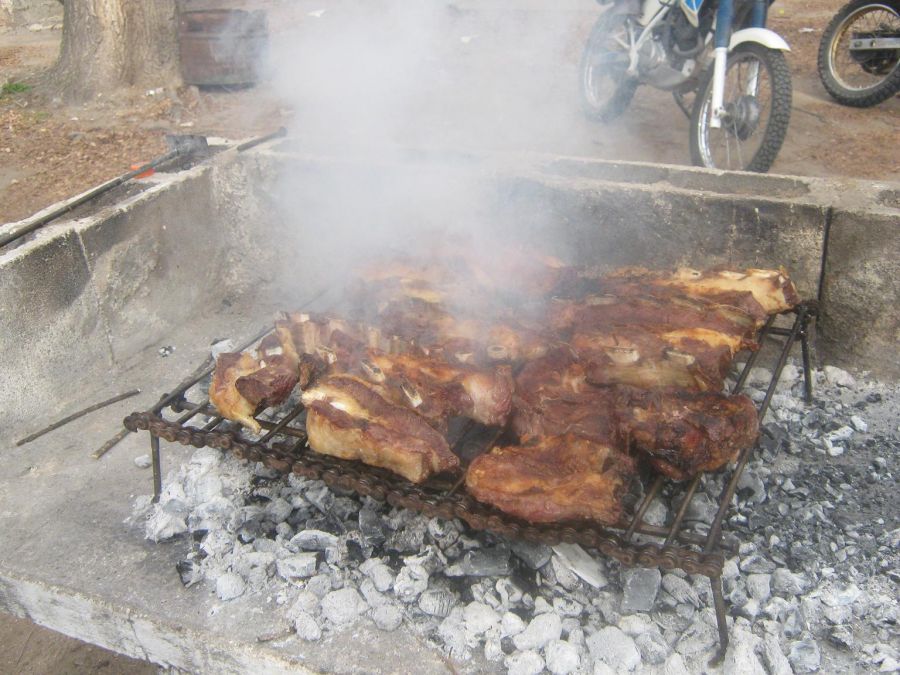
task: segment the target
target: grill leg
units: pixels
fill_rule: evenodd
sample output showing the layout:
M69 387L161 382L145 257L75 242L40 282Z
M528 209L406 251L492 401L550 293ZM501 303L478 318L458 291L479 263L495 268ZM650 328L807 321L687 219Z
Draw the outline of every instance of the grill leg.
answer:
M710 662L709 666L716 666L722 663L729 644L729 638L727 626L725 601L723 594L723 586L721 576L710 577L711 588L712 592L719 636L719 648L716 654Z
M812 403L813 397L812 373L809 348L808 324L805 320L801 338L801 342L805 389L804 390L806 404Z
M161 471L160 442L158 436L151 434L150 440L151 444L151 455L153 475L153 494L152 503L158 503L161 492Z

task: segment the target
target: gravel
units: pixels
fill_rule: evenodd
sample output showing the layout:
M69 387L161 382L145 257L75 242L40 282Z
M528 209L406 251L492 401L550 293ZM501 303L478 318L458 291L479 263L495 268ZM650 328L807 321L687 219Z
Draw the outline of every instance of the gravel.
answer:
M707 667L719 643L708 580L675 570L625 569L613 560L571 544L549 547L468 530L461 522L429 518L295 476L279 477L263 466L239 461L207 447L194 452L190 460L166 478L159 504L138 497L134 517L143 523L147 538L179 549L178 576L185 585L203 587L236 612L247 595L278 598L271 611L282 612L300 640L317 641L343 630L406 631L443 650L459 672L642 673L672 675L687 673L895 672L900 669L898 638L900 563L900 513L894 488L898 471L900 389L830 367L816 373L816 401L804 404L799 370L788 371L765 420L761 442L742 477L723 530L740 548L726 558L722 574L732 644L720 669ZM725 477L716 474L703 477L684 521L699 534L708 531ZM664 523L679 506L666 489L648 510L652 522ZM766 373L751 376L750 395L759 399Z

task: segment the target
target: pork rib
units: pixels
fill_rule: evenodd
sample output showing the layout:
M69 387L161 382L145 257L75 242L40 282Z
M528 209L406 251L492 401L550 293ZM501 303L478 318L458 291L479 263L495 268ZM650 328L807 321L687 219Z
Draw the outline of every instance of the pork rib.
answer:
M348 375L336 375L321 379L315 386L303 392L302 399L308 410L306 422L309 446L317 452L345 459L358 460L370 465L386 468L415 483L420 483L433 474L458 467L460 461L450 450L445 438L428 424L424 418L412 410L390 403L366 383Z

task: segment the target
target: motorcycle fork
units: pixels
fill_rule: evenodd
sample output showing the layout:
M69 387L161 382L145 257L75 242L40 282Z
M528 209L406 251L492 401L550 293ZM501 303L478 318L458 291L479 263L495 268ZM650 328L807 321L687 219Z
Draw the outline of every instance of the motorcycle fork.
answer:
M727 58L733 18L733 7L732 0L720 0L717 10L716 18L713 80L710 124L711 128L721 128L724 111L724 89L727 70Z

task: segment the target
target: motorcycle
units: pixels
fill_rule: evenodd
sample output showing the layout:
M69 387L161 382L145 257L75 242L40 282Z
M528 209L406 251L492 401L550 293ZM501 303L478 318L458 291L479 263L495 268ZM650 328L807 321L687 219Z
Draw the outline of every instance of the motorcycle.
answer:
M607 122L623 114L641 83L672 92L677 104L690 120L690 151L693 164L713 168L765 172L770 168L784 141L790 117L792 93L790 73L783 53L790 50L784 39L765 27L770 0L612 0L591 30L580 64L581 100L584 113L594 121ZM692 107L688 107L685 97L694 94Z
M900 92L900 0L851 0L838 11L824 31L819 47L817 65L819 74L825 88L836 101L847 106L866 107L877 105Z

